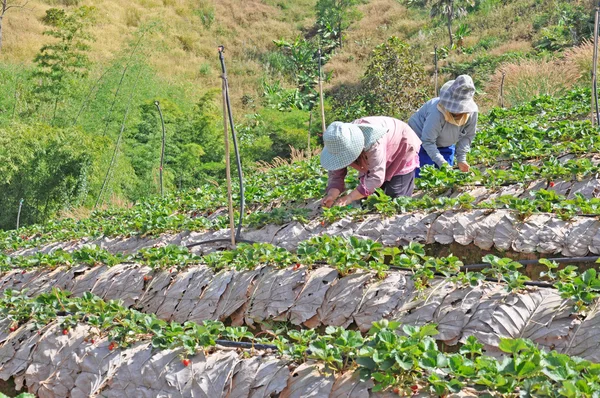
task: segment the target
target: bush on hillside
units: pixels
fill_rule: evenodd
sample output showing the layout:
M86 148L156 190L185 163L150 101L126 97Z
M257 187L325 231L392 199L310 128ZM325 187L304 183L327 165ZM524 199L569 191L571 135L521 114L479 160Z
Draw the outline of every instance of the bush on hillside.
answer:
M366 104L366 110L373 114L383 114L406 119L426 101L430 90L426 73L422 64L418 62L410 46L396 37L390 37L386 42L376 47L371 55L367 69L363 79L363 86L366 91L365 100Z
M0 209L0 229L15 229L20 199L24 199L21 217L21 225L44 222L66 206L83 203L90 188L89 177L99 148L87 135L76 129L58 129L43 125L29 125L14 124L0 130Z

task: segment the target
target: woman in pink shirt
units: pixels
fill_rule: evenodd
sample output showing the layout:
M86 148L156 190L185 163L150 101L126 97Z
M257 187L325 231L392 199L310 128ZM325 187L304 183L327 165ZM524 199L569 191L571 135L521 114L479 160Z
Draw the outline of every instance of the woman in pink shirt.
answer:
M373 194L377 188L382 188L386 194L392 197L411 196L414 189L414 170L419 167L419 154L421 141L411 128L405 123L395 118L378 116L362 118L351 123L333 122L323 135L324 149L321 155L321 164L328 172L328 185L326 195L322 202L323 206L330 207L334 205L343 206ZM345 180L348 165L359 171L359 185L349 194L338 198L345 189Z

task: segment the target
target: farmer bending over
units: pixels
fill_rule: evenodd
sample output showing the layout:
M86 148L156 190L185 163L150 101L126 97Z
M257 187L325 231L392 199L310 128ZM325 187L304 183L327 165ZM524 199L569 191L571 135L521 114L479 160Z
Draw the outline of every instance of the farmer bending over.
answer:
M411 196L414 189L414 173L419 164L418 154L421 146L421 141L409 126L400 120L389 117L366 117L350 123L334 122L327 129L323 136L324 149L321 155L321 164L328 172L328 184L326 196L322 201L323 206L328 207L335 205L344 206L374 193L377 188L382 188L386 194L392 197ZM345 180L348 165L359 171L359 186L349 194L338 199L339 195L345 190Z
M470 168L466 160L467 154L470 150L470 146L476 132L478 113L478 107L474 101L475 88L471 77L467 75L461 75L455 80L447 82L440 91L440 96L425 103L409 120L408 124L422 141L422 147L419 154L421 168L426 165L446 166L453 167L455 152L460 171L468 172ZM414 175L418 178L420 170L418 169Z

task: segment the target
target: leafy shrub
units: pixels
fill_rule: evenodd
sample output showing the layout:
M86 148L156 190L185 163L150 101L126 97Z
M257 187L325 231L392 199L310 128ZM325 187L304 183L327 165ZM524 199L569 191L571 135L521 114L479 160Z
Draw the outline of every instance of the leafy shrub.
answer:
M45 125L30 126L15 124L0 130L0 206L3 210L0 214L0 228L14 228L20 200L24 199L21 221L21 225L43 222L54 215L67 204L83 201L88 189L88 179L96 149L90 138L76 130L65 130L52 128Z
M590 37L593 32L593 14L583 6L574 4L567 2L559 2L549 11L538 16L533 23L534 28L538 33L534 40L535 47L539 50L544 50L555 51L581 43L584 39Z
M363 79L363 85L367 92L366 96L367 108L371 113L375 113L398 116L405 119L426 100L428 88L426 74L424 68L417 60L411 47L397 37L390 37L386 42L376 47L371 55L367 69Z

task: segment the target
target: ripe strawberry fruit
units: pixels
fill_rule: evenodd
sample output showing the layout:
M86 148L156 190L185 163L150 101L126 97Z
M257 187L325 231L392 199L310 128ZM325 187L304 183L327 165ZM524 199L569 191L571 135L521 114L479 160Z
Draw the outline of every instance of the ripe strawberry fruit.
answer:
M144 279L145 283L146 282L152 279L152 276L148 275L145 275L143 279Z
M182 364L186 367L187 367L191 364L191 360L186 358L187 359L183 359L182 362Z
M549 184L550 187L554 187L555 186L555 182L551 181Z
M64 329L62 332L63 335L68 335L69 332L68 329Z
M11 328L10 326L10 332L12 332L16 331L17 327L16 326L12 326Z
M116 344L113 342L112 341L108 347L109 351L111 351L115 349L116 348Z

